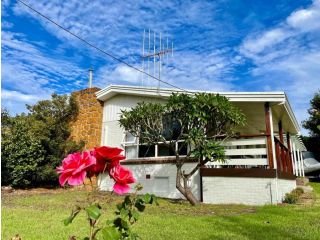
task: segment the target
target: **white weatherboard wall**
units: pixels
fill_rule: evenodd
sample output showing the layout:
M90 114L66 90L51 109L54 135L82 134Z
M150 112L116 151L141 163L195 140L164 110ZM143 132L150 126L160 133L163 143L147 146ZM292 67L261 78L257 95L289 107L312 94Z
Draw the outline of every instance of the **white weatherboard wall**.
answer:
M179 199L184 197L180 193L176 188L176 166L173 164L141 164L137 165L125 165L124 167L131 169L137 181L137 183L141 183L143 186L143 190L139 193L152 193L160 197ZM197 171L193 176L190 182L193 194L200 200L200 177ZM100 189L106 191L111 191L114 183L112 179L108 176L105 175L99 178ZM183 169L184 169L188 172L196 165L192 163L186 163ZM146 179L146 174L150 174L150 179Z
M101 144L104 145L116 147L120 147L123 139L123 135L124 131L120 126L118 121L120 118L121 110L129 110L134 107L140 102L166 102L161 98L152 97L154 98L138 96L124 95L117 95L104 102L103 115L102 139Z
M274 204L282 202L285 194L291 191L296 188L296 180L287 180L271 178L231 177L211 177L203 177L203 202L207 203L220 204L240 204L257 205Z

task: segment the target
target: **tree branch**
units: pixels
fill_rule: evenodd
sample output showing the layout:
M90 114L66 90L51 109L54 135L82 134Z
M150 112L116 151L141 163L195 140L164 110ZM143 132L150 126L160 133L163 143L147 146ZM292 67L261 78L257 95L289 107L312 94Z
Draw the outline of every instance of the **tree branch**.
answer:
M204 165L211 160L207 159L203 160L205 161L200 161L189 173L185 175L185 179L186 177L187 179L191 177L196 171L198 171L199 168Z

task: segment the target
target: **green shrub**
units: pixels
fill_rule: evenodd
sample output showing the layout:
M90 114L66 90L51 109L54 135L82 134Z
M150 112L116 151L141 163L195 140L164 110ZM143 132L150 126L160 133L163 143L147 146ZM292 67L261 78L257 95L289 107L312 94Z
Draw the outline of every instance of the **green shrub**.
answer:
M45 151L39 140L35 138L29 130L29 125L23 115L12 120L11 125L10 132L3 133L1 146L2 150L2 166L5 171L4 172L1 177L5 184L9 184L15 187L27 187L31 185L36 175L38 170L38 166L42 164L45 159Z
M286 194L284 199L283 201L284 203L293 204L298 203L296 202L300 199L299 198L303 193L304 192L302 188L297 188L295 189L289 193Z

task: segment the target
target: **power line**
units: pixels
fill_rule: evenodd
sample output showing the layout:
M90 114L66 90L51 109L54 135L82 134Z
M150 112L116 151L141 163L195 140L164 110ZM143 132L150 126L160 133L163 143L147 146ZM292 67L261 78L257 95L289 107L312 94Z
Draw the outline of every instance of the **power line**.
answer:
M185 92L189 92L188 91L172 84L162 80L138 68L111 54L100 48L91 43L79 36L67 29L62 26L50 18L46 16L26 3L20 0L16 0L28 8L47 20L55 25L68 33L79 40L83 42L89 46L108 56L113 59L133 69L150 77L165 84Z

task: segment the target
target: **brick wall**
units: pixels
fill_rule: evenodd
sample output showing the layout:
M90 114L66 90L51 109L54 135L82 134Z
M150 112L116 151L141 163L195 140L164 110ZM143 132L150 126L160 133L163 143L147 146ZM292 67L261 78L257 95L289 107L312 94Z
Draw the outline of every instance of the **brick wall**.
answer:
M102 117L103 113L103 103L97 100L95 94L100 88L93 87L95 88L88 88L83 90L77 91L72 93L78 103L79 108L79 112L75 121L71 123L71 138L77 141L83 140L86 142L85 149L90 149L96 146L101 146Z

